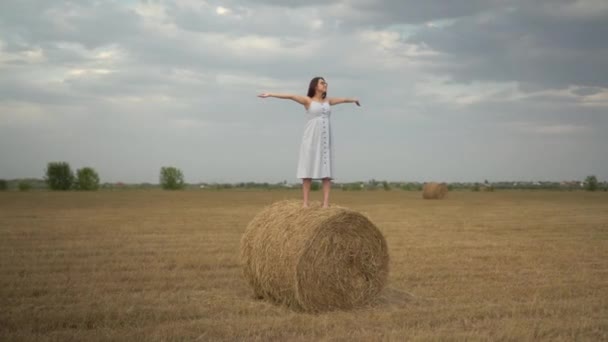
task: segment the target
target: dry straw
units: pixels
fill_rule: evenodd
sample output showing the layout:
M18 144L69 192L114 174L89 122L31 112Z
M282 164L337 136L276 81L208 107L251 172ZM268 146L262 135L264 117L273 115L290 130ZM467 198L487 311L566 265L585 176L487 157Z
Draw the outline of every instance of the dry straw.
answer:
M430 183L425 183L423 187L423 198L426 199L443 199L446 195L448 192L448 188L446 184L444 183L428 182Z
M339 309L349 309L369 303L384 287L388 274L389 255L385 238L372 222L360 213L341 207L320 208L317 202L307 209L301 208L301 201L290 200L274 203L259 213L249 224L241 240L241 258L244 274L252 287L256 296L266 298L298 310L317 312Z

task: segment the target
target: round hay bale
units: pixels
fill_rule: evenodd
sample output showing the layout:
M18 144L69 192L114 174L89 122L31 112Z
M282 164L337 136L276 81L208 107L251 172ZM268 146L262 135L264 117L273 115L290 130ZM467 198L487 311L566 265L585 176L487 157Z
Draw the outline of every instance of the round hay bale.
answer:
M423 187L423 194L422 194L424 199L443 199L446 195L448 192L448 188L446 184L444 183L428 182L430 183L425 183Z
M350 309L368 303L379 293L386 283L389 269L389 258L387 246L384 236L371 221L361 214L343 207L333 207L322 209L317 202L308 209L301 208L301 201L288 200L275 203L264 209L249 223L241 240L241 259L244 275L252 287L256 296L266 298L298 310L317 312L339 309Z

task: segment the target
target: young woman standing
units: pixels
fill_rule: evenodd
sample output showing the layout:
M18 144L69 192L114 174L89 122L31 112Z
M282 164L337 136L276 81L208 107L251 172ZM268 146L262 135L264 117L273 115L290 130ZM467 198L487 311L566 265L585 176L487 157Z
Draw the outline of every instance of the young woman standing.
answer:
M292 100L304 106L307 114L307 120L301 144L297 173L297 177L302 179L303 207L308 207L310 187L313 179L323 179L323 207L327 208L329 204L329 194L331 186L333 167L333 148L332 133L330 123L331 106L343 103L354 103L360 106L359 100L350 98L327 98L327 91L328 83L321 77L315 77L310 81L307 96L287 94L263 93L257 96L263 98L272 97Z

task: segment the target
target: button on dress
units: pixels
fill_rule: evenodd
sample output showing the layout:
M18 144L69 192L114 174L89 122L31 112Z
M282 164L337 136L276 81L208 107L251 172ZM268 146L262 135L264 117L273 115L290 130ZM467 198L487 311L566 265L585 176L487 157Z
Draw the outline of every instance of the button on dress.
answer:
M315 179L332 178L333 164L333 150L332 135L330 123L330 118L331 110L329 102L322 102L312 101L307 111L306 117L307 121L304 131L300 148L300 152L297 171L297 178L310 178Z

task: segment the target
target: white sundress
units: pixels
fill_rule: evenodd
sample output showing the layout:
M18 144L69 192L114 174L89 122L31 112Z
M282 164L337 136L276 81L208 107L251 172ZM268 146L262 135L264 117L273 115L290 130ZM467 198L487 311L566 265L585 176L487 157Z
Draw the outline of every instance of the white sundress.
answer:
M333 164L333 150L332 133L330 123L330 118L331 110L329 102L322 102L312 101L307 111L307 121L304 131L301 144L297 172L297 178L310 178L315 179L332 178Z

